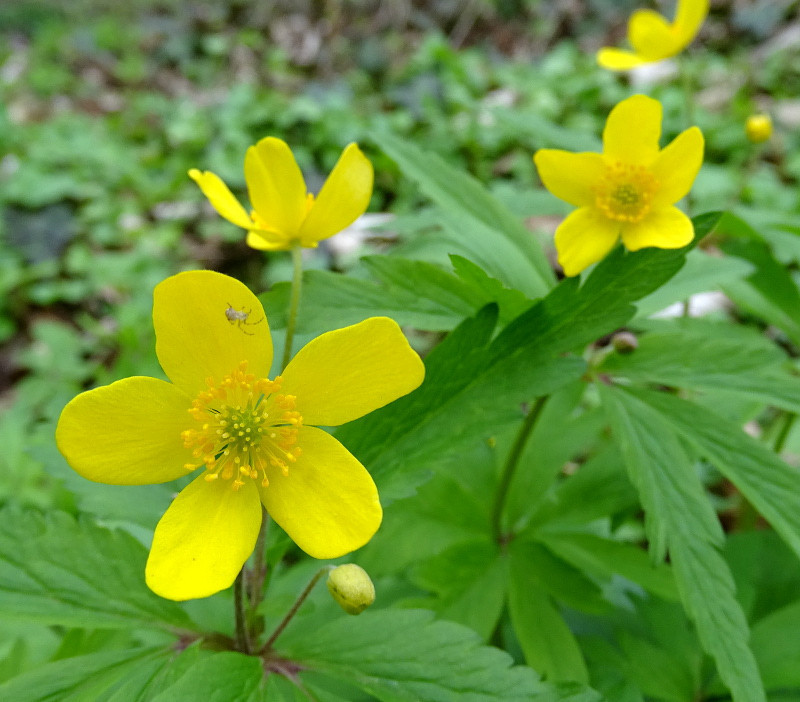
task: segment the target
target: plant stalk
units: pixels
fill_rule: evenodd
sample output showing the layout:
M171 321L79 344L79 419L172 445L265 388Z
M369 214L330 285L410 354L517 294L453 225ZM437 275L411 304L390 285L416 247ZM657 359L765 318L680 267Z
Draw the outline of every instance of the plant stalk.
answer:
M336 566L329 565L320 569L312 578L284 617L270 636L264 645L261 650L262 654L270 650L275 641L288 625L320 579Z
M291 358L293 341L296 325L302 286L302 270L303 264L302 253L302 249L300 245L295 245L291 250L293 265L293 273L289 311L286 332L283 356L281 366L281 370L285 369Z
M249 655L251 652L251 647L246 618L244 591L244 568L236 578L234 585L234 603L236 644L237 650Z
M494 538L498 543L502 543L504 536L502 529L502 516L510 487L523 451L535 427L544 405L549 397L547 395L538 398L523 422L507 457L495 498L491 516L491 522Z

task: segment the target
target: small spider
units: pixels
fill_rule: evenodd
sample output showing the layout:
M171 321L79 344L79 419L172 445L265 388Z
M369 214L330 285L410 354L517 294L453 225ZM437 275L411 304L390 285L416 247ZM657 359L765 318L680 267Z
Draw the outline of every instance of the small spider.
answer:
M252 322L248 319L252 311L252 308L239 310L235 309L229 302L225 312L225 316L229 323L236 326L244 333L248 335L254 335L254 332L247 331L244 327L247 326L254 326L264 321L264 316L256 322Z

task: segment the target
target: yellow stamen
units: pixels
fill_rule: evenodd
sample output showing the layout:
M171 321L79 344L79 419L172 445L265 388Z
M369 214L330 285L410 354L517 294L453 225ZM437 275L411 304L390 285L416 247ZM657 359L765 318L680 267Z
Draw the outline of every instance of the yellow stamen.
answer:
M653 196L658 189L659 183L645 166L628 164L618 161L608 165L601 183L596 189L596 205L609 218L617 221L634 223L640 221L649 213Z
M206 379L207 389L198 394L187 413L196 421L196 425L180 433L184 445L200 463L185 463L187 471L204 466L206 470L205 480L210 482L220 478L231 482L232 489L239 490L248 479L260 481L262 487L269 487L268 469L275 468L284 476L289 474L288 464L296 462L302 451L297 445L299 429L303 426L302 416L296 409L296 397L280 393L281 379L258 378L247 372L247 362L243 362L217 383L213 378Z

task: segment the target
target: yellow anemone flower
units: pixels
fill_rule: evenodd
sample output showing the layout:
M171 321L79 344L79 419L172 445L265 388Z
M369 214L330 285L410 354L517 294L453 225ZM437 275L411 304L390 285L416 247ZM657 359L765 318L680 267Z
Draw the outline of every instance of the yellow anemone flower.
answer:
M566 217L556 230L555 241L559 261L567 276L573 276L605 256L620 238L628 250L635 251L646 247L679 248L689 243L695 236L691 220L673 204L687 195L702 163L704 143L701 131L696 127L685 130L663 149L659 149L662 109L658 101L643 95L634 95L615 106L609 115L603 134L603 153L577 153L547 149L537 151L534 160L544 186L559 198L579 208Z
M307 191L303 176L288 145L278 138L268 137L247 149L244 168L249 197L253 209L249 215L219 176L209 171L190 170L189 174L222 217L248 231L247 245L260 250L285 250L298 246L314 248L319 241L334 235L348 226L366 211L371 196L373 184L373 167L355 143L349 144L344 150L316 198Z
M671 24L661 15L651 10L637 10L631 15L628 26L628 39L634 51L628 51L607 47L601 49L596 56L600 66L613 70L627 70L643 64L659 61L678 54L689 45L697 34L709 11L709 0L678 0L675 21Z
M213 271L193 271L172 276L155 287L153 312L158 360L172 383L149 377L131 377L77 395L63 410L56 431L57 446L73 469L90 481L131 486L170 481L202 468L202 472L177 495L156 527L145 573L148 586L162 597L177 600L205 597L230 586L254 548L262 519L261 505L307 554L322 559L338 557L364 545L378 529L383 516L376 487L365 467L332 436L316 426L335 426L357 418L414 390L423 380L424 366L393 320L379 316L317 337L298 352L280 377L269 379L273 350L268 323L259 300L239 281Z

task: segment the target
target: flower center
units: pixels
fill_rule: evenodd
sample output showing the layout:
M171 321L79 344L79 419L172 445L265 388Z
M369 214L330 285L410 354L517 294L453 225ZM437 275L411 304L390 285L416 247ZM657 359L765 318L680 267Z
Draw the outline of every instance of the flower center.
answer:
M652 199L659 186L658 182L645 166L626 164L618 161L607 166L602 183L596 190L596 205L608 217L613 220L632 223L640 221L649 213Z
M238 491L246 479L259 480L264 488L269 485L267 471L270 466L279 469L284 476L288 476L290 463L294 463L302 451L297 445L298 430L302 425L302 416L295 409L296 397L280 393L281 377L270 380L247 373L247 361L243 361L231 374L227 375L217 384L213 378L206 379L208 389L200 392L188 412L197 424L181 433L184 444L200 462L196 464L188 463L184 467L191 472L204 464L206 470L205 481L232 480L232 488Z

